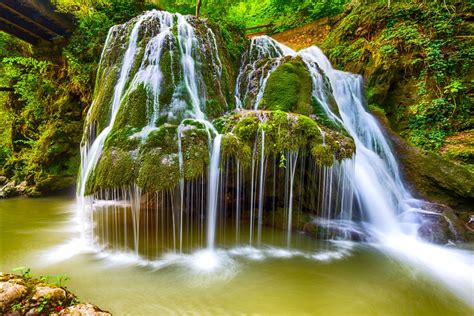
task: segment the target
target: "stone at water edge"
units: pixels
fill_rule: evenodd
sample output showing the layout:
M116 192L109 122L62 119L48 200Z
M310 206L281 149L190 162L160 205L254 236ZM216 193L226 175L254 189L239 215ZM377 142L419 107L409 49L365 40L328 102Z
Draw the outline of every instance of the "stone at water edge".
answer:
M38 286L32 298L33 300L37 301L45 297L47 297L52 301L56 301L56 302L64 300L66 297L66 293L63 289L59 288L56 288L48 286Z
M17 190L15 181L11 181L9 182L8 182L0 188L0 198L6 198L18 195L18 191Z
M0 282L0 311L5 311L8 306L13 302L23 297L27 292L26 286L12 282ZM16 280L11 280L14 281Z
M59 315L87 315L102 316L106 316L111 315L110 313L102 311L95 306L91 304L77 304L79 305L72 306L65 309L60 312L59 311Z
M75 315L106 316L111 314L103 311L95 305L87 303L79 303L75 295L64 288L49 284L37 279L23 277L18 275L0 273L0 315L37 315L41 314L56 315Z

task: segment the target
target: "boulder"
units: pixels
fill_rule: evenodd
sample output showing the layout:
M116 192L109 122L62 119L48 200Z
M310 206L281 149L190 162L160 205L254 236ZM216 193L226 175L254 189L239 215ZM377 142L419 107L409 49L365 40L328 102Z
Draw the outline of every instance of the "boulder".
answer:
M66 297L66 292L61 288L55 288L47 286L37 286L36 289L32 299L36 301L40 300L43 298L47 297L50 301L54 301L57 302L65 299Z
M12 303L22 298L27 292L27 288L23 285L11 282L0 282L0 312L6 311L7 307Z
M440 244L445 244L451 241L455 241L464 242L473 240L474 234L467 229L464 224L462 218L458 217L450 207L445 205L434 203L424 202L421 207L425 213L420 213L418 217L420 226L418 230L418 235L424 239L428 240L428 241Z
M15 181L10 181L2 187L0 189L0 198L6 198L18 195L18 191L17 190Z

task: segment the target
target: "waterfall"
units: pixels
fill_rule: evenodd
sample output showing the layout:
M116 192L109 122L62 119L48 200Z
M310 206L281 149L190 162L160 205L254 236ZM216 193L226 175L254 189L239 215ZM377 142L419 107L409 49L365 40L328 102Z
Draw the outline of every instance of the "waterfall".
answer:
M211 157L209 176L208 206L208 210L207 217L208 221L207 236L207 245L209 249L213 250L215 241L216 218L217 208L217 201L219 186L219 174L220 152L221 143L222 135L217 135L214 139L213 149Z
M78 199L81 204L83 237L100 251L133 253L136 259L156 260L170 252L184 254L207 248L207 254L200 259L215 262L209 253L216 254L221 248L250 247L257 250L275 244L286 249L297 248L298 232L309 230L315 225L315 235L326 239L355 237L372 242L381 249L429 266L434 275L440 275L443 265L430 263L424 255L432 255L466 273L473 271L449 250L424 243L412 234L414 224L399 215L409 211L417 213L421 202L413 198L402 180L396 159L377 121L365 110L362 77L333 69L329 61L319 48L312 47L296 52L266 36L254 37L242 57L239 73L235 78L229 77L226 65L231 64L225 54L221 54L222 38L206 22L193 17L159 11L150 11L124 25L112 27L109 32L100 63L96 96L88 113L81 150L81 169ZM323 164L305 148L270 154L273 146L268 124L271 114L264 107L265 88L273 72L281 65L294 57L302 61L311 79L311 95L335 128L316 125L318 148L335 156L335 149L330 147L332 134L351 135L357 151L351 159L334 159L331 164ZM224 116L236 120L255 119L255 133L249 133L248 155L228 155L228 151L238 150L235 134L215 127L211 118ZM471 288L458 274L452 279L440 278L456 292ZM236 109L229 115L228 110L230 89L234 92ZM285 114L289 125L298 123L297 114ZM128 181L123 183L111 177L121 172ZM220 112L212 114L214 104L222 105ZM109 94L102 92L102 87L114 87ZM106 179L100 185L93 186L101 176ZM410 247L401 247L402 243L410 243ZM235 79L235 87L227 83Z
M313 95L335 122L342 122L331 109L322 87L323 74L329 79L331 87L344 127L354 139L357 149L353 166L344 162L341 171L350 177L345 185L350 185L363 211L369 218L368 230L381 249L417 266L421 265L473 307L472 288L473 281L472 256L462 251L433 245L423 241L414 236L411 227L413 223L402 221L398 215L415 210L418 214L424 211L418 207L423 202L414 199L402 181L397 161L379 125L371 114L364 109L363 82L362 76L335 70L320 49L314 46L297 52L290 52L282 45L281 50L286 52L287 56L301 56L311 74L313 85ZM340 208L346 213L350 213L353 208L351 203ZM265 36L253 41L256 43L264 41ZM351 214L342 216L347 219L353 218ZM327 213L331 212L330 205L326 205ZM333 193L329 190L325 190L331 198ZM268 43L274 44L274 40L267 38Z

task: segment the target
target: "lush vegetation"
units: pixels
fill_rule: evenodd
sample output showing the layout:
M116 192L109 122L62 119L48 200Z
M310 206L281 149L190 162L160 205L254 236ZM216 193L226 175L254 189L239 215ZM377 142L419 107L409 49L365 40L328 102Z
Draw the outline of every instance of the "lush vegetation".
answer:
M472 43L472 25L468 21L472 14L473 4L464 1L452 0L450 1L393 1L389 7L386 1L372 1L356 6L345 14L327 39L324 48L337 67L363 74L367 79L367 90L369 103L383 108L391 121L393 127L413 144L434 151L448 152L443 146L451 144L449 150L451 157L472 164L474 157L472 146L456 146L461 138L467 140L472 139L472 93L473 89L472 72L474 56L474 47Z
M281 31L301 25L322 17L335 15L342 12L348 0L241 0L204 0L202 6L201 11L203 15L212 19L221 21L244 28L268 24L273 24L274 31ZM170 11L190 14L194 14L196 2L195 0L155 0L150 2L157 4L159 7Z
M84 114L92 99L95 73L102 48L109 29L114 24L123 22L140 13L144 8L140 1L82 1L56 0L59 11L75 14L78 26L71 38L67 43L60 39L56 42L41 44L33 47L4 33L0 33L0 86L4 89L0 93L0 173L17 182L26 181L30 194L65 188L75 183L80 160L79 151Z

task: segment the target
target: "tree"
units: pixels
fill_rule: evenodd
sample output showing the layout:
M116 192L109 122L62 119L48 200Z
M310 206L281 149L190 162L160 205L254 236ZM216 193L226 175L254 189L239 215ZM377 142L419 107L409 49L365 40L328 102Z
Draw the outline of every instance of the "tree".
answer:
M202 0L197 0L196 7L196 17L199 17L201 7L202 3Z

